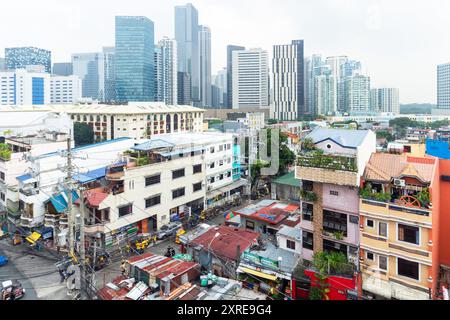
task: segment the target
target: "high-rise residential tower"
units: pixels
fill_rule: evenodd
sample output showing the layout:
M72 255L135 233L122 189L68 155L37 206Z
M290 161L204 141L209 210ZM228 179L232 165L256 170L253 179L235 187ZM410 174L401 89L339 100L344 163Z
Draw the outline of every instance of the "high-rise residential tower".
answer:
M200 101L200 69L199 65L200 61L199 46L199 39L198 10L191 4L187 4L180 6L175 6L175 39L177 43L177 63L178 71L181 72L187 73L187 77L190 78L191 88L191 96L193 101Z
M107 102L114 102L116 98L116 94L115 63L115 47L103 47L104 63L104 88L105 86L104 93L105 96L104 101Z
M1 57L0 58L0 71L5 71L6 69L6 59Z
M115 21L115 66L116 88L116 102L143 101L155 101L154 84L154 24L152 20L142 16L116 16Z
M227 97L226 104L226 108L231 109L233 104L233 82L232 77L233 73L232 54L233 51L240 50L245 50L245 47L233 45L228 45L227 48L227 88L226 93Z
M445 64L438 65L437 70L437 110L449 110L450 113L450 63Z
M256 48L257 49L239 50L232 51L232 60L233 72L232 76L233 90L233 103L232 105L233 109L238 109L248 107L265 107L269 105L269 89L268 56L268 52L262 49Z
M291 44L287 45L274 45L273 50L272 70L273 76L273 103L271 107L271 117L280 120L296 120L302 115L310 113L305 107L304 70L304 44L303 40L293 40Z
M344 99L345 111L350 113L365 112L370 112L370 77L360 74L355 74L346 78L343 81L344 95Z
M315 112L316 105L315 98L316 97L315 90L315 76L320 75L319 71L321 66L323 65L322 58L320 54L313 54L311 57L305 58L305 102L306 108L312 112Z
M7 69L12 70L24 68L31 65L40 65L45 67L45 72L51 73L51 51L39 48L33 47L16 47L14 48L5 48L5 53L6 65Z
M82 98L90 98L101 102L105 101L105 62L103 53L77 53L72 55L73 75L80 77L82 84Z
M375 89L371 89L370 94L370 107L371 111L380 112L386 112L390 113L399 114L400 112L399 95L399 88L376 88Z
M212 95L211 94L211 32L209 27L205 26L199 26L198 39L199 37L199 78L200 82L199 89L199 101L197 102L194 101L194 106L203 107L211 107L212 103L211 102Z
M156 101L163 101L169 105L177 105L178 96L177 79L177 45L175 40L166 37L159 41L159 42L155 49L155 77L157 85L156 86Z
M337 111L337 95L334 75L332 75L331 71L329 66L324 66L327 68L321 68L320 74L314 76L314 95L315 93L314 101L315 105L314 109L314 113L318 115L334 115Z

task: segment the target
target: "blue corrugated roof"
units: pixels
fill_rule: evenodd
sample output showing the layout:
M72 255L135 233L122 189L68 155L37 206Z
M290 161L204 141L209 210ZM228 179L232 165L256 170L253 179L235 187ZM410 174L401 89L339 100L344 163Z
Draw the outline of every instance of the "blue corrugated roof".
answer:
M53 196L49 199L59 214L63 212L67 209L68 201L68 191L66 190L55 196ZM79 197L76 191L72 189L72 203L73 203L80 198Z
M151 140L141 144L132 147L133 150L142 151L148 151L160 148L164 148L176 146L174 144L161 139L151 139Z
M319 143L328 139L332 140L343 147L352 148L356 148L361 145L370 130L359 130L337 129L333 129L323 128L317 127L311 132L307 136L307 138L311 138L315 144Z
M79 174L74 176L73 179L78 182L81 183L87 183L93 181L94 181L105 176L106 172L106 167L102 167L102 168L95 169L83 174Z
M31 174L24 174L26 175L22 175L15 178L21 182L23 182L32 178Z

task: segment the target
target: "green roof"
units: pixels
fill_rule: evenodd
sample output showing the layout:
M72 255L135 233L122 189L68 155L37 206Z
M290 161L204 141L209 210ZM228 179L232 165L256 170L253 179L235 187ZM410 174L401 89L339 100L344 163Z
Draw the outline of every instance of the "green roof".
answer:
M300 180L295 178L295 172L293 171L274 180L273 183L284 185L287 185L295 187L300 187Z

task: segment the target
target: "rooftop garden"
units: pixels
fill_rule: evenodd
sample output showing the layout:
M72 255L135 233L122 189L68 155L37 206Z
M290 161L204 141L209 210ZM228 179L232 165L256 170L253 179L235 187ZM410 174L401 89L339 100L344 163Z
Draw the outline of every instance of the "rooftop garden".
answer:
M0 159L7 161L8 161L12 158L11 157L12 152L8 144L4 143L0 143Z
M300 197L303 201L312 202L316 202L318 199L317 195L312 191L308 191L303 189L300 192Z
M321 150L311 150L300 154L297 159L297 166L320 168L334 170L348 171L353 172L357 172L357 166L355 157L340 155L326 154Z

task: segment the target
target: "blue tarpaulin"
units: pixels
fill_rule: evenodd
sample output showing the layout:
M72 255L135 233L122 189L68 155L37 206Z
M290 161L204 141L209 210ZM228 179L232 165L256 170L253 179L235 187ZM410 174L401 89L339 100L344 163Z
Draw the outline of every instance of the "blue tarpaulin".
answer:
M57 212L60 213L64 212L67 208L68 204L68 192L66 189L65 191L57 195L50 198L50 200ZM79 197L75 190L72 190L72 203L74 203Z
M74 176L73 179L80 183L86 183L94 181L105 176L106 172L106 167L102 167L102 168L95 169L83 174L79 174Z
M21 182L23 182L27 180L32 179L32 178L31 174L24 174L26 175L22 175L15 178Z

